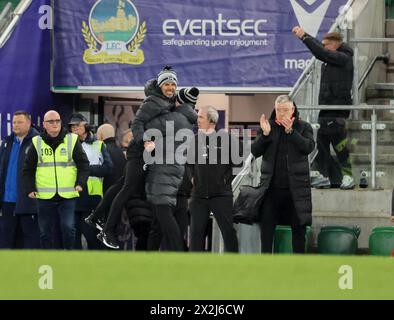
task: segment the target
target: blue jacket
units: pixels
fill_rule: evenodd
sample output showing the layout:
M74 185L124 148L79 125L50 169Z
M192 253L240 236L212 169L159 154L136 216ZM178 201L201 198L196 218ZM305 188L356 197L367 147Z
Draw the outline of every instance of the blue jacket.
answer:
M39 135L39 133L35 128L31 128L28 133L28 134L23 140L20 148L18 161L17 180L17 200L15 210L15 214L33 214L37 213L37 204L36 200L28 197L24 191L22 180L22 170L25 160L28 149L31 144L32 137ZM13 143L15 136L13 132L11 135L5 138L0 147L0 204L2 204L2 200L4 195L5 189L5 182L6 178L9 159Z

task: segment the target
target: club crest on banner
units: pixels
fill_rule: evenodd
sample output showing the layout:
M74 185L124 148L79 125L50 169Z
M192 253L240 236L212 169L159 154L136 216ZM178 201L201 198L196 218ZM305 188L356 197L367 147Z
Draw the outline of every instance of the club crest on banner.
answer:
M83 21L82 26L82 33L88 48L84 51L83 60L86 64L99 64L114 63L138 65L144 63L144 52L140 48L146 34L147 30L145 21L140 24L139 14L135 6L131 0L98 0L91 9L88 22Z

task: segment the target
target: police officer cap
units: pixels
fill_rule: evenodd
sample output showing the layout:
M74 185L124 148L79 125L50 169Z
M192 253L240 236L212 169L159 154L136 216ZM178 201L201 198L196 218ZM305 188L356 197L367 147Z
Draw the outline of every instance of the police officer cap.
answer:
M81 114L80 113L76 113L72 115L70 120L68 124L71 125L76 124L80 124L78 123L84 122L88 123L87 119Z

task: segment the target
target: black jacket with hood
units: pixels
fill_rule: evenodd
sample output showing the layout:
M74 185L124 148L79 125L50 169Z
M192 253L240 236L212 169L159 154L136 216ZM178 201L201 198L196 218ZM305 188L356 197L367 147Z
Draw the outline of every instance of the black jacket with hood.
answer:
M326 50L321 42L308 34L306 34L302 41L309 49L315 57L323 62L321 70L321 80L319 96L319 105L351 105L352 103L351 92L353 80L353 50L346 43L342 43L340 47L335 51ZM321 110L318 117L340 117L347 118L350 112L349 110Z
M103 185L104 192L110 188L122 175L126 163L126 159L122 149L118 146L116 142L116 138L111 137L104 140L105 145L113 163L113 167L110 173L105 176Z
M133 134L133 138L127 149L127 158L141 157L144 149L143 147L144 133L147 128L147 123L158 116L171 112L175 105L175 99L166 97L162 94L161 89L157 85L157 79L152 79L147 82L144 89L146 97L138 110L131 126L131 129Z
M301 225L311 225L312 221L312 209L310 179L308 155L314 150L315 145L312 128L309 123L300 120L297 108L295 107L293 130L292 134L284 134L281 141L287 144L287 167L289 183L289 188L292 195L298 218ZM264 136L261 129L256 139L251 147L252 154L257 158L263 155L261 170L261 185L265 191L270 187L274 173L278 147L281 131L285 131L283 127L276 125L275 121L276 115L275 109L270 118L271 131L268 136Z

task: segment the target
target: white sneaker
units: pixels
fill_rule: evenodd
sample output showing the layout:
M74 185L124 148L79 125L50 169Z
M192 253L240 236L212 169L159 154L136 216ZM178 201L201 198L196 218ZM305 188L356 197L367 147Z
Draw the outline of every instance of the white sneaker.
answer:
M317 175L319 176L311 177L311 187L316 188L322 189L322 188L326 189L331 187L331 184L329 178L325 177L321 174Z
M348 175L344 175L342 180L342 184L341 184L340 188L345 190L352 189L356 186L355 185L354 178Z
M321 175L319 171L315 170L311 170L310 173L310 177L313 178L317 177Z

